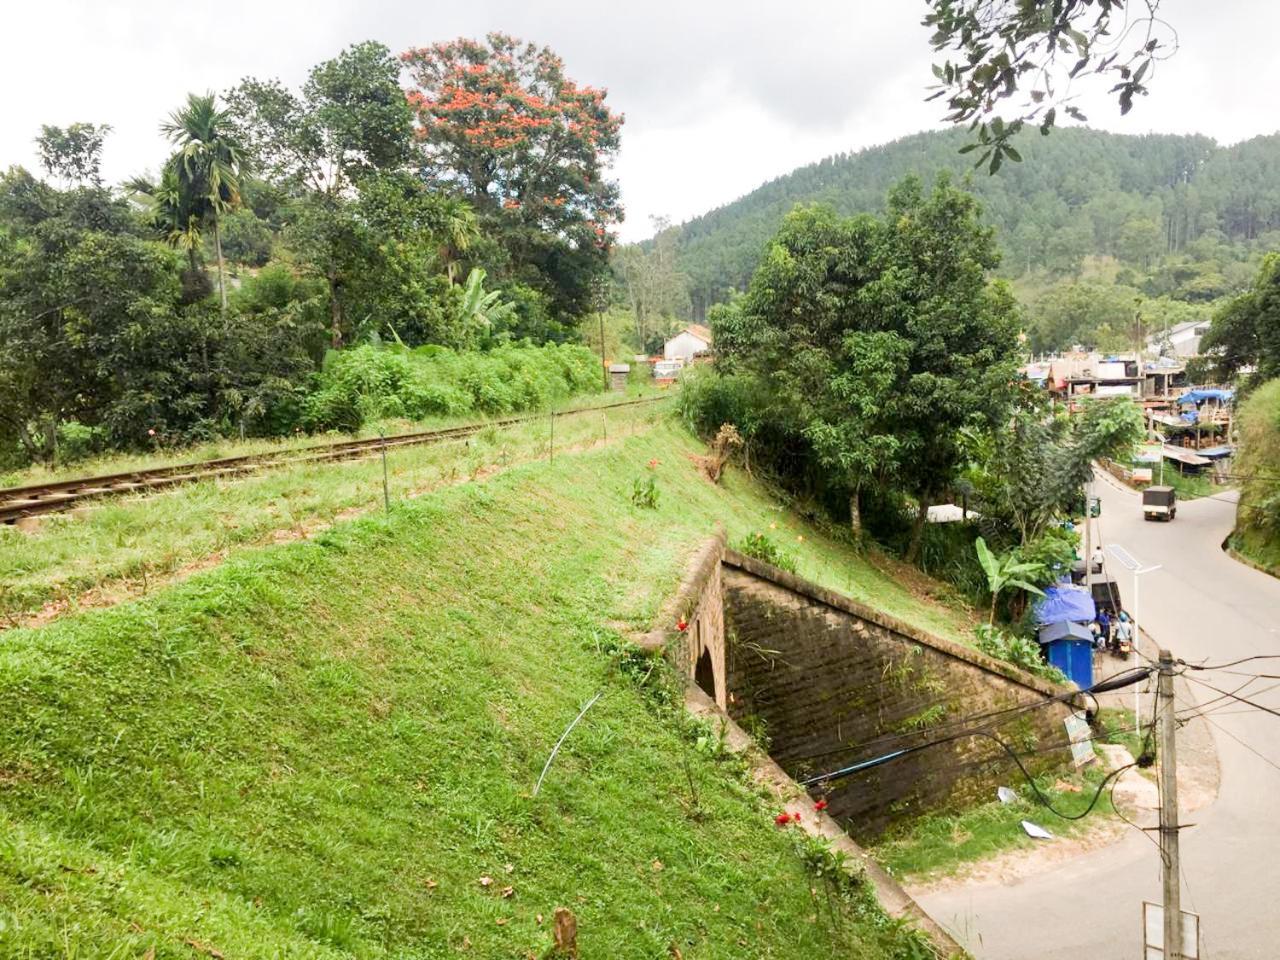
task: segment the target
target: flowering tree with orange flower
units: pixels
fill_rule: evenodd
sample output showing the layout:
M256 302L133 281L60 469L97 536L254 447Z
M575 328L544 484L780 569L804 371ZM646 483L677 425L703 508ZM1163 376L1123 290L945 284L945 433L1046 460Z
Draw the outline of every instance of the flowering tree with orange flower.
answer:
M560 310L580 316L590 308L590 280L604 269L614 226L623 217L616 183L605 178L605 169L618 151L622 118L607 107L605 90L577 84L565 75L563 61L552 50L493 32L482 42L465 38L406 51L400 56L412 81L406 95L415 113L424 173L432 183L464 195L497 238L508 261L502 272L542 287Z

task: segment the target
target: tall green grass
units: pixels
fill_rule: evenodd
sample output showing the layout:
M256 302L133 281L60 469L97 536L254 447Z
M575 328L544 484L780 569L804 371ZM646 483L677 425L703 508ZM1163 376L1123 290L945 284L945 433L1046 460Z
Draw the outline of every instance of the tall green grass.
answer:
M306 430L353 430L370 420L387 417L420 420L433 416L475 413L500 414L547 407L580 393L603 390L600 361L581 345L502 346L486 352L458 352L435 345L410 350L365 345L348 350L330 353L303 405L300 421Z

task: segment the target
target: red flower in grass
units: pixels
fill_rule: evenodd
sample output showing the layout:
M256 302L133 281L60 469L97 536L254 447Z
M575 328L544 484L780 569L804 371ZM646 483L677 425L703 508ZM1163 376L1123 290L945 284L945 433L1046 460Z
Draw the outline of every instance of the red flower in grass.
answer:
M790 820L790 814L784 811L778 814L775 818L775 824L781 827L786 825Z
M815 809L820 812L825 810L828 806L828 801L825 799L819 799L815 804Z
M656 469L660 465L661 461L657 458L653 458L648 461L648 469Z
M687 629L688 623L684 617L680 617L676 625L678 631L683 632Z

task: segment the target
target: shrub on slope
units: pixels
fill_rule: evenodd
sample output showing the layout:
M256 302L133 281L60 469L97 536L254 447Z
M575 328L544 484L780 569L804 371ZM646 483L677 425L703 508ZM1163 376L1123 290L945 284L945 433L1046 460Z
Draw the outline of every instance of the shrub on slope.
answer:
M309 430L339 429L353 431L369 420L385 417L424 419L432 416L474 413L503 414L548 406L580 393L601 389L600 363L583 345L551 345L538 347L505 345L486 352L458 352L439 346L420 347L412 351L368 345L329 354L303 406L302 423Z

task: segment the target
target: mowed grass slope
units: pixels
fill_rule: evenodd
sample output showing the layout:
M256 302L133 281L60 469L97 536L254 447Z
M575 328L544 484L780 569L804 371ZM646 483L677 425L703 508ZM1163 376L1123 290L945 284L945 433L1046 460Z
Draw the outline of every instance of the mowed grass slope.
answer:
M735 472L720 489L702 479L689 459L699 446L679 428L663 425L612 446L510 470L483 482L450 487L303 541L255 550L138 601L0 637L0 957L367 957L542 957L556 905L576 911L584 957L798 957L839 950L842 957L889 957L902 951L896 928L864 904L832 917L786 833L772 825L773 809L735 777L732 764L691 748L686 732L619 671L611 622L647 626L678 579L689 550L722 519L734 538L774 522L795 536L802 572L875 594L899 617L960 627L964 616L916 600L819 535L782 517L762 489ZM587 698L605 693L568 739L537 798L531 792L553 743ZM661 498L656 511L632 505L629 487L654 456Z
M104 601L149 592L157 582L209 558L279 539L303 537L339 515L382 508L383 472L379 457L273 468L237 479L206 480L146 497L116 497L88 502L84 515L50 514L33 533L0 524L0 626L18 625L50 604L60 610L87 600L98 606ZM395 500L548 456L552 438L551 420L546 415L508 428L488 427L466 439L391 449L388 453L389 493ZM559 452L649 428L667 404L647 404L557 417L554 441Z

